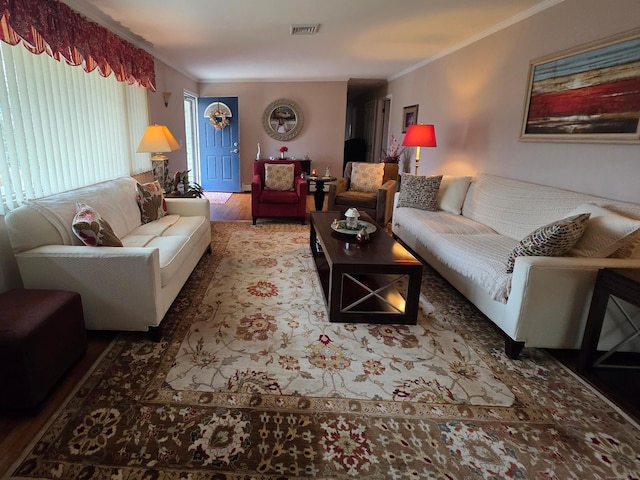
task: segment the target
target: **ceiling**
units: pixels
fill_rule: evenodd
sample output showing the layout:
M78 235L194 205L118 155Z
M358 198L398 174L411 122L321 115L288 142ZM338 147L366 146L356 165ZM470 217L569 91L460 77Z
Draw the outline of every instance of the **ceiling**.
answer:
M146 50L166 64L192 79L201 82L246 81L315 81L389 79L525 18L563 0L192 0L62 0L69 6ZM320 24L316 34L292 36L289 29L292 24Z

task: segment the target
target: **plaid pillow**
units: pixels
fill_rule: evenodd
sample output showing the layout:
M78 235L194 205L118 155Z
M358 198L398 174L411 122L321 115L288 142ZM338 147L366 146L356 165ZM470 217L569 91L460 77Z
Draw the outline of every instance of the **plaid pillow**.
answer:
M561 256L569 252L583 234L591 213L584 213L565 218L541 227L537 229L520 241L508 258L507 263L507 273L512 273L514 268L515 260L516 256Z

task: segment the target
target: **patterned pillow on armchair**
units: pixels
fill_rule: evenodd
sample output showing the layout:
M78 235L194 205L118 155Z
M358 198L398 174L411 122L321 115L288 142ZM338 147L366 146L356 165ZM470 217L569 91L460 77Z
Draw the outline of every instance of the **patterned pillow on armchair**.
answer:
M381 187L384 176L385 163L362 163L356 162L352 164L351 181L349 189L351 190L363 192L375 192Z
M286 191L290 191L294 190L294 164L267 164L265 166L265 189L269 190Z

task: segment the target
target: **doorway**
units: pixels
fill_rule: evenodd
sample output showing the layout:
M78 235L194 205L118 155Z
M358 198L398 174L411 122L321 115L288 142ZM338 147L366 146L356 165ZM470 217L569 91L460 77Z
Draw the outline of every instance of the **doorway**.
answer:
M197 167L201 185L205 191L232 192L241 192L240 171L239 136L238 97L202 97L197 99L197 146L198 158Z
M364 123L365 127L364 136L367 143L367 162L378 162L382 159L387 148L389 129L389 121L391 102L390 97L379 98L368 101L365 105L364 118Z

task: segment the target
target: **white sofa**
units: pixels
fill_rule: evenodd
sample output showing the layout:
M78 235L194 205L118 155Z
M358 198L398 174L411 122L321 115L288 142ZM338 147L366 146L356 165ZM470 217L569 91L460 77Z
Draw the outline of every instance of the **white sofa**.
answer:
M537 228L568 216L575 208L592 203L632 219L640 219L640 205L620 202L565 190L486 174L479 174L471 182L471 177L444 176L439 193L437 211L427 211L416 208L397 207L400 193L396 193L392 223L392 234L437 271L506 334L505 351L510 358L517 358L523 346L574 349L580 346L597 272L603 268L640 268L640 247L626 258L601 258L570 256L558 257L524 256L516 257L513 274L507 273L507 257L521 239ZM604 343L613 344L616 339L604 339ZM636 233L628 237L637 239L640 234Z
M22 279L25 288L70 290L81 293L86 328L92 330L152 331L157 339L161 334L160 325L164 316L205 251L211 249L210 207L207 199L166 198L167 215L149 223L142 224L140 210L137 201L136 180L132 178L120 178L30 201L6 215L6 225ZM106 220L123 243L123 247L87 247L73 234L72 225L77 201L91 206Z

